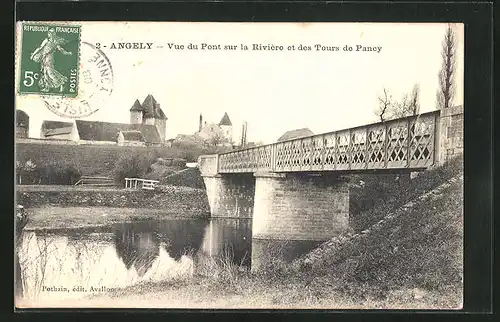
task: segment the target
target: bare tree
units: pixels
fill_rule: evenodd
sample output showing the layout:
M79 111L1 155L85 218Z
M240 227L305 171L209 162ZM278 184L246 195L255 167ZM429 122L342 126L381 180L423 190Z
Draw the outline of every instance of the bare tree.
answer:
M224 135L222 133L217 132L213 133L208 140L208 142L209 146L213 146L215 147L222 143L225 139Z
M375 114L377 115L381 122L382 122L386 121L389 117L388 115L393 104L392 100L392 96L386 88L384 88L383 91L383 95L379 96L378 99L379 105L378 109L375 110Z
M393 119L400 118L404 117L408 115L409 108L411 100L408 94L404 94L404 95L401 100L396 102L393 104L393 108L391 110L391 118Z
M375 113L382 123L383 122L392 119L400 118L408 116L415 115L419 114L420 108L420 87L418 83L413 86L411 93L405 93L400 101L393 100L392 96L386 88L383 89L383 95L379 96L378 99L379 107L375 111Z
M448 25L442 45L442 66L438 75L439 79L439 88L437 94L437 103L438 109L444 109L448 108L452 105L454 96L454 77L456 65L456 52L457 42L455 33L450 24Z
M400 101L393 104L392 115L393 118L400 118L419 114L420 106L419 97L420 99L420 88L419 84L415 84L411 92L404 95Z

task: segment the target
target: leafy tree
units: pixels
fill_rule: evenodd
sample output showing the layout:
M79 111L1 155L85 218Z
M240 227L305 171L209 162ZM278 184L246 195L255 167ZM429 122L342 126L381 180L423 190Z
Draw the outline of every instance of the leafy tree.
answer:
M455 33L451 25L448 25L442 44L442 50L441 54L442 58L442 65L438 75L439 81L439 88L437 92L437 105L439 109L445 109L452 106L455 92L454 78L455 74L457 41Z

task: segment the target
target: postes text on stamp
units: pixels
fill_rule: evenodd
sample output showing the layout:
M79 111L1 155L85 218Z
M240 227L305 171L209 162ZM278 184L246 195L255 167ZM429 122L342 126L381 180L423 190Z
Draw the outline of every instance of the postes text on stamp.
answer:
M80 54L80 39L81 31L80 26L74 25L65 25L34 23L23 23L22 28L19 85L19 94L26 94L53 95L68 97L77 97L79 81L78 77Z

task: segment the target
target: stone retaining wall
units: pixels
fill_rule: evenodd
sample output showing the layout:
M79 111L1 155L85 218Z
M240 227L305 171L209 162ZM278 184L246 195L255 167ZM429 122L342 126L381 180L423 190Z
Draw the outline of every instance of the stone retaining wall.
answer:
M58 191L51 189L47 191L38 191L26 189L19 189L20 199L17 201L27 208L48 206L77 207L90 207L94 206L107 207L140 208L160 209L168 213L176 214L188 212L194 216L207 216L209 213L209 209L205 191L201 189L188 188L184 187L161 186L155 191L95 188L94 190L70 189L62 189Z

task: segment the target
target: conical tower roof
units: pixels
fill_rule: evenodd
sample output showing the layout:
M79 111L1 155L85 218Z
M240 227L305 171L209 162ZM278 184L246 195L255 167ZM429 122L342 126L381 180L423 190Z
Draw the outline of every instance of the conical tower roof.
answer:
M232 126L232 124L231 120L230 120L228 115L227 112L226 112L222 118L219 124L219 125Z
M143 109L143 108L138 100L139 99L136 99L133 105L130 110L131 111L142 111Z
M146 118L167 119L166 115L164 113L155 99L150 93L145 99L142 105L144 113L144 117Z
M155 115L157 119L165 119L166 121L167 117L166 116L160 107L159 104L157 104L155 110Z
M150 93L145 99L142 104L142 105L144 112L144 117L147 118L154 118L155 116L155 111L156 101L152 95Z

